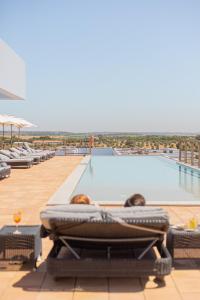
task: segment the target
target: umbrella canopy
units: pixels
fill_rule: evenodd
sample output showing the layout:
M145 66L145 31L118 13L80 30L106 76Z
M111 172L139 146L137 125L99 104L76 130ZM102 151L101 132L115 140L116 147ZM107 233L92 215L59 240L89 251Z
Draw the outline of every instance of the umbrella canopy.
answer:
M11 118L15 118L13 116L9 115L0 115L0 124L3 125L9 125L13 124L14 120Z
M21 128L38 127L36 125L29 122L23 119L19 118L18 117L18 122L19 122L17 126L16 124L16 127Z
M18 141L19 143L20 136L20 132L21 128L24 128L37 127L36 125L29 122L23 119L17 119L19 120L19 124L15 126L18 128Z
M0 115L0 125L12 125L19 128L20 126L20 128L27 127L37 127L37 126L21 118L18 118L14 116L10 115Z
M12 143L12 132L13 126L17 127L19 129L18 140L20 135L20 129L22 128L35 127L37 126L21 118L18 118L14 116L10 115L0 115L0 125L4 126L3 127L3 146L4 144L4 127L7 126L11 126L11 145Z

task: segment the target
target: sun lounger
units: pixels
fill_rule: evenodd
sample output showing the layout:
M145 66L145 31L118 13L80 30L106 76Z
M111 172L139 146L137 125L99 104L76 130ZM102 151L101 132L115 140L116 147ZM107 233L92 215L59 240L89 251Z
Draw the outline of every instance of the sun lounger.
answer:
M42 236L49 236L54 242L53 247L47 258L47 271L54 277L127 277L149 276L153 275L162 280L165 275L169 274L171 270L171 258L169 253L163 243L169 224L168 216L164 210L159 208L143 207L119 208L107 209L98 207L91 205L66 205L64 206L57 206L49 208L41 212L42 230Z
M38 164L42 161L42 157L41 159L40 155L37 155L31 154L24 150L20 150L13 147L9 149L9 150L12 156L13 154L14 158L24 158L28 157L26 158L30 157L33 158L33 162L34 164Z
M39 156L35 156L34 158L34 156L26 155L21 155L17 153L10 150L0 150L0 153L6 156L11 159L29 159L29 158L33 159L33 164L39 164L40 162L40 158Z
M54 155L55 157L55 151L41 150L37 150L33 149L28 145L30 144L26 142L16 143L19 144L19 145L14 148L18 150L21 152L23 152L30 155L35 155L40 156L41 161L42 161L52 158Z
M43 153L38 152L34 152L27 150L22 147L16 147L15 149L21 153L23 155L36 156L40 157L40 161L44 161L48 159L47 155Z
M45 155L47 160L48 159L49 159L55 156L55 151L45 150L36 150L31 148L27 142L24 142L22 147L29 152L32 153Z
M1 154L1 150L0 152L0 162L4 162L8 164L10 166L14 168L17 167L25 167L30 168L33 164L33 159L31 158L22 158L18 159L10 158L8 156Z
M0 162L0 179L5 178L10 176L11 171L11 167L9 166L4 162Z

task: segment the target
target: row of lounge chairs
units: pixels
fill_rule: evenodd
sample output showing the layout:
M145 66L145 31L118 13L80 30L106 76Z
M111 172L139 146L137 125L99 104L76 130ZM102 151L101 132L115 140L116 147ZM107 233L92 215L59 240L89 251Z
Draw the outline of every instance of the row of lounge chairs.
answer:
M42 227L41 228L41 237L47 237L48 235L53 242L53 246L47 258L47 270L49 274L55 278L62 277L121 277L156 276L156 279L163 280L165 275L168 275L171 271L172 260L163 240L169 227L169 218L167 212L161 208L149 207L109 208L98 207L91 205L73 205L67 204L61 205L48 206L41 214Z
M24 143L19 147L13 147L8 150L4 150L4 149L0 150L0 178L4 178L10 175L10 168L25 168L23 167L29 168L33 165L37 164L51 158L55 156L55 151L41 150L36 150L31 148L28 143Z

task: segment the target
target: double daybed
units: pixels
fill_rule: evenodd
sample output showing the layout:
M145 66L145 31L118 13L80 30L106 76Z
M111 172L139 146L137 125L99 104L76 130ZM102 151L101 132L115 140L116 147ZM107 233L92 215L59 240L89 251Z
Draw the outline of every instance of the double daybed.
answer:
M49 236L53 241L53 247L48 256L47 261L47 270L54 278L61 277L121 277L156 276L157 279L163 279L165 275L169 274L171 270L171 258L169 253L164 244L164 238L169 226L169 219L167 214L162 208L144 207L116 208L109 208L97 207L93 205L73 205L68 204L64 205L49 206L46 210L41 212L42 229L41 231L42 237Z

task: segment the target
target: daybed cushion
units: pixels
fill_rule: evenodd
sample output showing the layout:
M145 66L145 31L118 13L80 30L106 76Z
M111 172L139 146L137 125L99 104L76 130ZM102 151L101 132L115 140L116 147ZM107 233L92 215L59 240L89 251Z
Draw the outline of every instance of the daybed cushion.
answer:
M93 206L95 205L77 205L70 204L47 208L46 210L41 212L41 220L43 225L50 234L52 232L57 235L64 235L78 237L108 238L127 238L139 236L139 237L148 236L160 236L160 233L154 233L137 229L129 228L120 224L115 218L119 218L129 224L140 225L149 228L160 230L166 232L169 225L169 220L168 215L162 208L146 207L115 208L109 209Z

